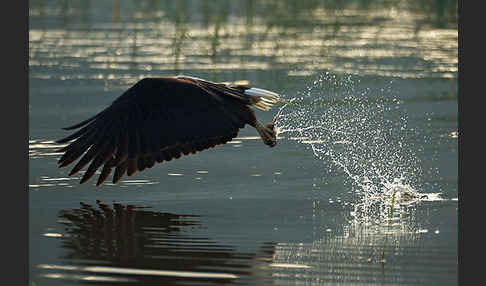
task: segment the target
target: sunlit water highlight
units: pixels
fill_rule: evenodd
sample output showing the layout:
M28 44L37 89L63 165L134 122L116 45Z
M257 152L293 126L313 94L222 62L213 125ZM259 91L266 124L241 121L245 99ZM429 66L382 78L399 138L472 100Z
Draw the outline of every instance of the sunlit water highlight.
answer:
M112 267L95 266L89 267L70 266L62 265L49 265L43 264L38 266L39 268L46 269L51 269L86 272L105 274L141 275L162 276L170 276L177 277L194 278L217 279L235 279L239 277L233 274L221 273L204 272L182 271L161 270L143 269ZM66 279L66 274L60 274L56 277L51 275L47 278L61 278ZM102 280L101 277L95 280ZM104 280L107 278L103 276ZM117 280L118 283L122 281ZM92 275L87 277L93 277Z

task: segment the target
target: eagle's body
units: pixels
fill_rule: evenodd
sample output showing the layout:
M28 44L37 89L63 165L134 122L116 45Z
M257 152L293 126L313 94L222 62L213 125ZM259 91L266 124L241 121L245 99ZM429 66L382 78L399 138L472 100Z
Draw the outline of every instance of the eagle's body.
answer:
M114 167L113 183L118 182L124 174L131 176L137 171L152 167L157 163L200 151L228 142L237 136L239 130L247 124L257 129L265 144L272 147L277 143L273 123L263 126L257 120L251 105L266 111L279 100L279 96L272 92L243 85L215 83L188 76L153 78L142 79L116 99L111 105L93 117L78 124L64 129L68 130L81 128L73 134L58 141L59 144L74 140L58 151L65 152L58 162L60 167L66 166L85 154L68 175L73 175L82 169L86 164L91 163L82 178L81 184L93 176L97 169L103 166L97 185L102 184Z

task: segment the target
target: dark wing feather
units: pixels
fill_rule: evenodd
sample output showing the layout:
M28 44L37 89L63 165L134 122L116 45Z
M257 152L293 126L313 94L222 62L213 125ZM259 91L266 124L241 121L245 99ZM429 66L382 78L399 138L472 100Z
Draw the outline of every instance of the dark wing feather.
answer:
M90 163L80 182L82 183L90 179L101 166L103 168L96 184L102 184L114 168L113 183L118 182L126 173L129 177L136 172L152 167L158 163L201 151L229 141L236 136L240 128L254 120L254 113L245 103L234 96L228 96L220 86L208 86L205 82L201 84L183 79L169 78L147 78L140 81L115 100L109 107L91 118L67 129L81 128L73 134L57 142L61 143L72 141L66 146L58 151L65 152L58 162L60 167L66 166L83 156L68 175L73 175Z

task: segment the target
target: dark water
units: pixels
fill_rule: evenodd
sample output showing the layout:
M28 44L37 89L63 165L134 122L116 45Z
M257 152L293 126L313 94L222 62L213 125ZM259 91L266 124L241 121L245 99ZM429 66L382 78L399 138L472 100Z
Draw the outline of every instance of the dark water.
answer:
M101 284L106 285L273 285L457 285L457 180L457 1L409 1L29 1L29 274L31 285ZM80 185L78 175L67 177L69 169L57 169L56 140L68 134L61 129L96 114L141 77L187 74L215 81L249 80L253 85L280 93L286 102L268 112L256 111L260 121L268 122L279 112L279 141L275 149L264 146L253 128L247 127L229 144L159 165L113 185L94 186L95 181Z

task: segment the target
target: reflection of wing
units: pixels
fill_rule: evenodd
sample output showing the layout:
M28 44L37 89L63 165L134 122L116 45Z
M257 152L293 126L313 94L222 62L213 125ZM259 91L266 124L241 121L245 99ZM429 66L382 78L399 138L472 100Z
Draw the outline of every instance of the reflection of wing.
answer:
M183 215L157 212L135 206L116 204L110 206L101 202L97 202L97 207L82 203L82 208L61 211L59 215L68 235L63 237L63 247L70 251L64 259L72 259L71 264L82 264L78 267L93 266L87 262L83 263L78 261L104 261L101 266L108 265L116 272L116 269L134 269L151 270L152 275L136 275L143 285L160 285L163 281L166 285L177 280L190 278L191 274L207 275L215 281L228 284L236 277L251 276L257 265L271 263L275 247L275 243L266 243L261 246L261 250L257 253L238 253L233 246L219 244L210 238L195 235L191 233L201 228L198 215ZM96 275L106 275L110 272L101 272ZM123 276L123 273L117 273L111 273ZM191 281L198 281L193 276Z

